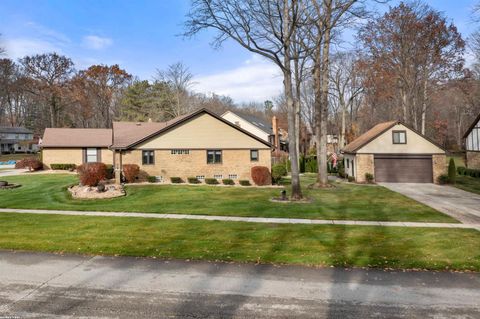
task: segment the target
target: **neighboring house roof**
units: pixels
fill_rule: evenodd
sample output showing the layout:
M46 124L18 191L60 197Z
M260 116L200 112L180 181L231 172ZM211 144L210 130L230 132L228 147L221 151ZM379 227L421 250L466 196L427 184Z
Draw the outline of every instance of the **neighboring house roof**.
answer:
M463 138L467 138L468 136L471 132L476 126L476 125L480 120L480 114L479 114L468 129L463 136Z
M355 153L361 148L369 143L396 125L400 124L417 134L436 146L443 150L444 150L444 147L440 145L436 142L422 134L408 125L400 121L390 121L388 122L379 123L369 130L344 147L343 150L344 153Z
M399 122L397 121L390 121L375 125L375 126L366 132L344 147L343 150L346 153L353 153L377 137L391 128Z
M42 147L109 147L112 143L112 129L95 129L73 128L46 128L43 137Z
M113 143L112 148L123 149L127 149L143 142L159 134L167 131L201 114L208 114L218 120L264 144L271 147L271 144L249 132L226 120L214 113L206 109L200 109L196 111L185 115L183 115L166 122L156 123L144 122L140 123L130 122L113 122Z
M265 120L255 116L248 114L241 113L239 112L228 111L224 113L224 114L229 112L239 117L250 123L263 131L268 134L274 134L273 131L272 124Z
M0 133L4 133L23 134L32 134L33 132L28 129L27 129L24 127L0 127Z

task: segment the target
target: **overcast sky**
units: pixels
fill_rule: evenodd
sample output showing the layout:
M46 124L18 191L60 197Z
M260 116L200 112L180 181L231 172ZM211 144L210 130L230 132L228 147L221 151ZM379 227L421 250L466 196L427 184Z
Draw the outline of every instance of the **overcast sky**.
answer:
M157 68L161 69L173 63L181 61L190 68L195 77L195 91L228 95L238 102L261 101L271 99L281 93L281 78L276 66L249 52L232 42L227 42L220 50L211 48L212 32L205 32L193 39L184 39L178 35L182 33L184 17L189 7L189 0L121 1L101 0L0 0L0 44L7 49L7 56L16 59L27 55L54 51L72 57L78 70L93 64L118 64L129 72L143 79L151 79ZM471 21L471 9L476 0L429 0L425 1L438 10L443 11L448 18L455 23L465 37L469 35L476 26ZM388 10L388 5L377 5L379 11ZM352 35L346 35L347 45ZM394 0L389 5L395 5L400 1Z

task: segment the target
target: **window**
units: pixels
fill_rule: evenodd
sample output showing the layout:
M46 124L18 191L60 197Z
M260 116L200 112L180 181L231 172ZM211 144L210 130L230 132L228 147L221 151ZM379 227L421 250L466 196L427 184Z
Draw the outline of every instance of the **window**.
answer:
M346 163L347 168L349 168L349 166L350 160L348 159L347 158Z
M207 150L207 164L218 164L222 163L222 151L220 150Z
M406 131L393 131L392 134L393 140L393 144L405 144L407 143L406 138Z
M229 174L228 177L230 179L237 179L238 178L237 174Z
M197 176L195 177L199 180L205 180L205 176L203 175L199 175L201 176Z
M259 155L259 154L258 150L250 150L250 160L253 161L258 161Z
M89 163L93 163L98 161L98 152L96 148L87 148L86 151L86 157L85 162Z
M223 175L214 175L214 178L217 179L223 179Z
M171 152L172 155L187 155L189 154L189 150L187 149L172 149Z
M154 163L154 151L152 150L146 150L142 151L142 164L145 165L153 165Z

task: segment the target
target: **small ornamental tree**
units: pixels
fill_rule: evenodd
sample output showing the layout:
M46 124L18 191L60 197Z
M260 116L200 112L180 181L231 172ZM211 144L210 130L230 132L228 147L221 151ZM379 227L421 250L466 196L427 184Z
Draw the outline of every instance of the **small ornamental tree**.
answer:
M270 185L271 183L271 175L269 170L268 167L262 166L255 166L251 168L251 173L252 179L256 185L261 186L266 185Z
M271 172L273 182L275 183L279 183L282 177L287 175L287 170L284 164L274 164L272 167L272 174Z
M107 173L107 166L103 163L85 163L76 168L79 175L81 185L89 186L93 187L98 185L100 181L105 180Z
M448 179L451 184L455 184L456 182L456 170L455 163L453 158L450 158L449 164L448 167Z
M123 172L125 179L128 183L132 183L135 182L136 179L140 172L140 169L138 165L134 164L124 164L123 167Z

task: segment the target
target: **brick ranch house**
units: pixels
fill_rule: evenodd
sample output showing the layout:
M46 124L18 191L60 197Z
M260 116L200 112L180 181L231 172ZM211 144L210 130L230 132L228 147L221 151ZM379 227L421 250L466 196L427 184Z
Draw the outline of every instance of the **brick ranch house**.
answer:
M123 164L137 164L141 170L152 176L156 176L159 181L169 181L171 177L196 177L202 180L206 178L245 180L251 180L251 167L256 166L264 166L271 169L271 144L205 109L201 109L190 114L178 117L167 122L113 122L113 129L83 129L49 128L45 130L42 147L42 159L47 168L52 164L79 164L91 162L101 162L114 165L117 181L119 180L119 173Z
M442 147L413 129L399 121L392 121L378 124L346 146L343 150L345 161L345 173L354 177L357 182L366 182L365 174L369 173L373 175L376 182L436 183L439 176L446 173L446 153Z
M463 137L465 146L465 160L467 168L476 169L480 169L480 113L465 133Z

